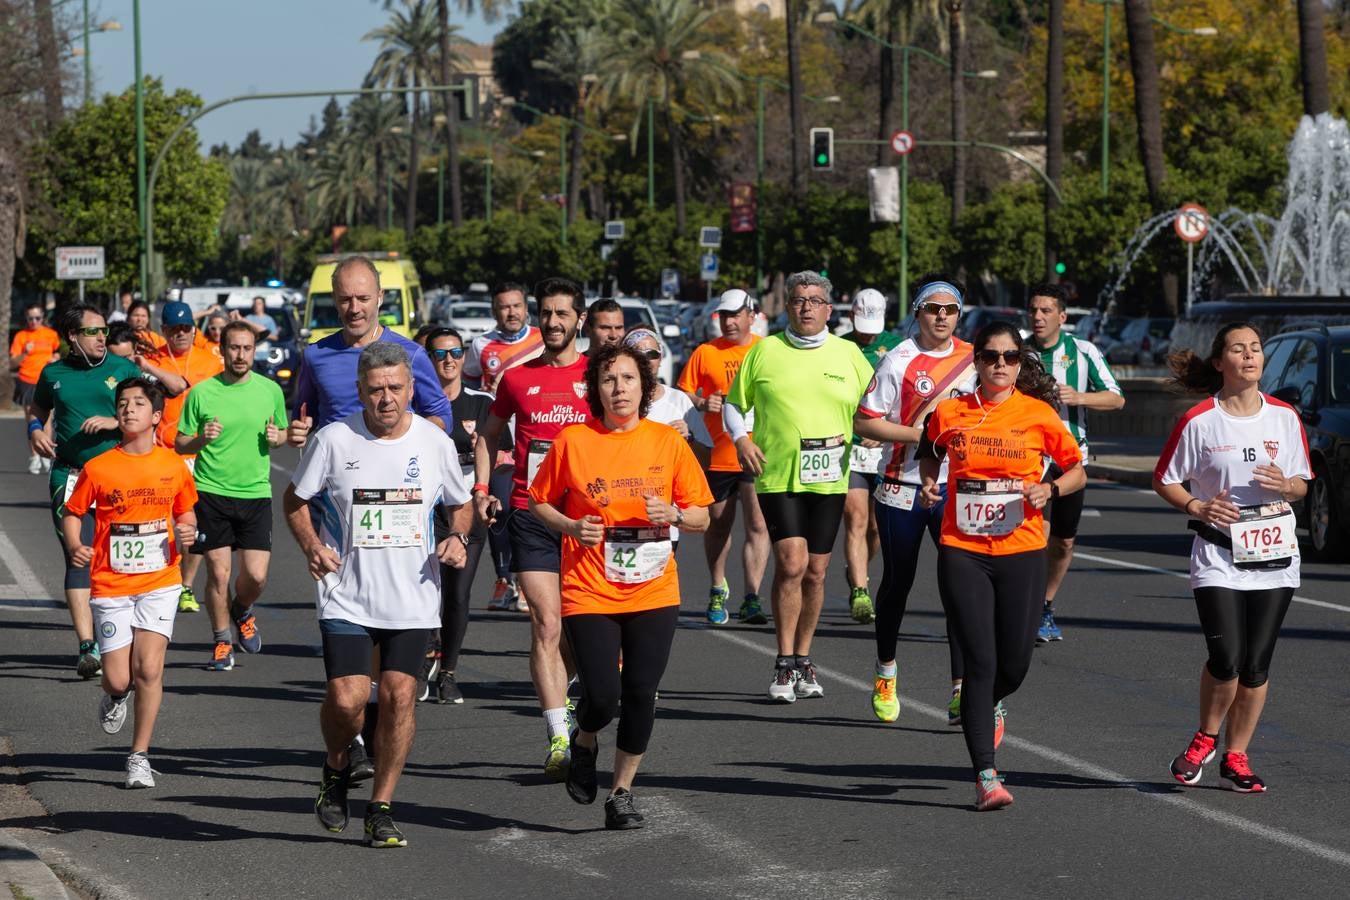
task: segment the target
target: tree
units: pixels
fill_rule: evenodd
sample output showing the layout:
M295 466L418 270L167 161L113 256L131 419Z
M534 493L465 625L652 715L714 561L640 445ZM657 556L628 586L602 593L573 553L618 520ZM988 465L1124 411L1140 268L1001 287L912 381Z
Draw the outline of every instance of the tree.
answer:
M1315 116L1330 110L1330 104L1324 23L1324 0L1298 0L1298 10L1300 53L1300 69L1304 111L1306 115Z
M791 190L794 197L800 196L802 189L802 155L799 145L804 118L802 109L803 93L800 58L800 42L798 30L805 11L802 0L785 0L785 23L787 43L791 164Z
M1125 0L1126 23L1131 69L1134 82L1135 106L1140 156L1143 162L1150 197L1155 209L1161 209L1163 202L1163 183L1166 177L1166 163L1163 150L1160 78L1155 52L1151 7L1149 0Z
M57 127L63 116L62 73L51 0L34 0L32 14L36 27L36 38L42 73L42 89L47 130L49 133Z
M1064 150L1064 34L1063 30L1064 0L1049 0L1047 20L1046 87L1046 175L1058 187L1062 178ZM1054 280L1056 276L1057 249L1051 232L1051 220L1058 203L1053 192L1047 189L1044 193L1045 267L1047 278Z
M950 51L949 55L951 106L951 127L952 139L955 145L952 150L951 196L952 200L951 221L955 228L965 206L967 150L963 143L965 139L965 96L964 92L965 48L965 27L962 12L962 0L947 0Z
M575 221L580 201L582 168L585 130L580 123L585 120L590 85L596 81L608 46L605 36L598 27L582 23L595 20L605 4L591 1L578 4L580 15L571 22L567 28L557 32L544 57L535 61L535 67L552 73L570 85L576 94L570 115L574 120L571 133L567 206L567 218L569 225Z

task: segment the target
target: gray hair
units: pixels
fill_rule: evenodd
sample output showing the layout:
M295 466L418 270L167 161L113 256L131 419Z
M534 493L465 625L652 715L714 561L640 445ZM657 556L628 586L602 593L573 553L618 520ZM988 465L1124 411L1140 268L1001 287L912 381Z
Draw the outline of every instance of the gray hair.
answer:
M388 341L375 341L362 351L358 360L357 374L359 383L364 383L365 377L370 370L397 366L403 366L411 373L412 364L408 353L401 345Z
M829 279L815 271L806 270L794 273L787 277L785 284L785 293L787 297L791 298L795 289L804 286L816 286L824 289L827 299L832 301L833 295L833 287Z
M374 279L377 292L381 290L379 273L374 261L363 255L356 254L342 258L336 265L332 275L332 281L335 285L340 275L346 268L356 265L364 266L371 274Z

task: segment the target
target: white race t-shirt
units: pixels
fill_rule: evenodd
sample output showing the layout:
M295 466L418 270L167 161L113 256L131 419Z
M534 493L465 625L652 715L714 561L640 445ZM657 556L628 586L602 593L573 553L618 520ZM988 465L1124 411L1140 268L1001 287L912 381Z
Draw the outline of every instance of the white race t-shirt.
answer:
M1213 397L1196 405L1180 419L1160 456L1154 475L1162 484L1178 484L1189 481L1192 496L1207 502L1226 489L1231 502L1243 508L1279 501L1278 492L1256 485L1251 471L1258 465L1275 463L1286 477L1312 478L1306 439L1298 413L1286 404L1262 394L1263 405L1256 415L1241 418L1226 413ZM1197 536L1193 542L1190 567L1192 587L1228 587L1243 591L1298 586L1300 581L1300 561L1296 546L1290 566L1282 569L1238 569L1233 563L1232 552Z
M446 433L415 414L405 435L393 440L376 439L368 430L360 411L317 431L291 479L297 496L310 502L320 540L342 558L341 569L324 577L317 585L318 619L339 619L378 629L439 628L441 599L440 564L434 553L432 518L438 504L456 507L469 500L469 489L458 464L454 443Z
M677 389L666 386L662 386L657 389L664 392L650 404L647 419L658 423L670 425L677 421L684 421L688 429L690 439L711 449L713 440L704 421L703 415L696 410L687 394ZM679 532L675 526L671 526L671 540L679 541Z

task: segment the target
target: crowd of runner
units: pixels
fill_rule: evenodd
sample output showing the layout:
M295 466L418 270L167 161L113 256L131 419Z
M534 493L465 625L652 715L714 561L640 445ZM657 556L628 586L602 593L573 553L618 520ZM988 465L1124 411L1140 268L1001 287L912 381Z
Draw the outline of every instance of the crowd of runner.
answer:
M543 768L579 804L597 800L600 732L617 719L606 827L642 827L633 786L655 725L657 692L670 654L682 600L675 552L682 534L702 532L709 628L730 625L734 607L727 567L738 506L743 524L740 624L773 624L777 651L766 699L777 704L822 697L826 688L811 654L833 548L843 525L849 615L875 630L872 713L882 723L899 720L897 643L925 534L937 547L937 580L950 652L949 725L963 728L980 811L1013 803L994 760L1036 643L1063 640L1053 604L1072 557L1086 483L1086 410L1119 410L1125 397L1098 350L1064 330L1067 295L1053 284L1031 291L1031 337L995 321L964 342L955 335L967 298L957 279L936 273L917 283L909 335L886 331L886 297L870 288L854 295L851 334L830 333L834 288L822 274L800 271L785 281L787 329L763 339L751 331L756 302L743 290L725 291L715 308L722 335L696 348L673 386L657 380L666 344L648 328L625 329L622 308L556 276L537 283L538 326L530 325L525 285L506 281L491 292L496 328L469 342L452 327L428 326L411 341L379 323L379 273L367 258L352 255L335 267L332 292L342 329L307 347L290 410L276 384L253 371L256 344L275 331L260 303L251 316L196 321L185 303L164 303L159 336L144 305L124 297L114 326L93 306L70 306L52 330L34 306L10 348L18 402L26 406L33 475L49 472L51 511L65 559L65 585L81 677L103 676L98 722L111 735L134 713L126 787L154 787L149 755L176 614L198 610L193 580L203 559L213 672L233 669L236 651L263 651L259 617L273 546L272 450L288 444L302 452L282 501L282 514L314 580L327 687L319 718L325 751L315 815L333 833L348 827L348 789L371 779L363 833L373 847L407 844L392 815L395 788L413 741L417 701L463 704L457 674L480 557L488 549L496 578L487 607L529 613L529 670L544 722ZM1205 397L1178 422L1154 473L1157 494L1190 518L1192 587L1207 643L1196 732L1170 769L1177 782L1195 785L1225 740L1219 774L1226 788L1262 792L1246 753L1265 700L1275 641L1300 576L1293 509L1312 475L1298 413L1258 390L1264 362L1259 331L1242 322L1220 329L1208 356L1174 353L1175 384ZM874 596L866 572L877 553L884 573ZM769 558L774 564L766 605L760 593Z

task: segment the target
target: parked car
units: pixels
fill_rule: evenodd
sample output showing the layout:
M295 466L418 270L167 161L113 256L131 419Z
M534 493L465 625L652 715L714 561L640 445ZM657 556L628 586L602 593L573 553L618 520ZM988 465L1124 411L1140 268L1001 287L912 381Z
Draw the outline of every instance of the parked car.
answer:
M1119 316L1112 316L1099 318L1091 329L1090 339L1104 355L1119 341L1123 329L1132 320Z
M673 385L676 377L675 362L671 348L664 336L664 331L647 301L643 299L628 297L615 298L623 310L625 331L641 326L650 329L658 335L662 345L663 357L658 372L658 377L664 384ZM577 349L584 353L589 348L589 339L584 330L577 337Z
M298 307L289 296L277 295L264 295L266 312L277 324L276 339L257 342L253 370L277 382L288 400L292 396L300 361L300 347L298 321L295 314ZM252 295L237 293L229 297L224 304L226 311L238 311L241 316L247 316L252 308Z
M1128 321L1122 329L1118 339L1106 349L1105 354L1108 363L1118 365L1160 365L1164 363L1171 344L1171 334L1176 322L1173 318L1151 317L1145 316Z
M1350 326L1327 326L1319 324L1270 337L1264 342L1265 367L1260 390L1297 408L1306 432L1313 475L1299 517L1309 530L1312 555L1321 560L1342 560L1350 550Z
M1066 308L1066 320L1062 327L1065 332L1078 336L1078 327L1080 320L1089 315L1095 315L1095 310L1084 307L1071 306Z
M1017 327L1023 338L1029 337L1031 333L1025 309L1013 307L981 306L969 306L964 308L955 330L956 336L966 341L971 341L976 333L983 327L996 321L1002 321L1010 323Z
M478 336L494 328L496 324L489 301L463 299L448 305L446 309L446 323L460 332L466 344Z

